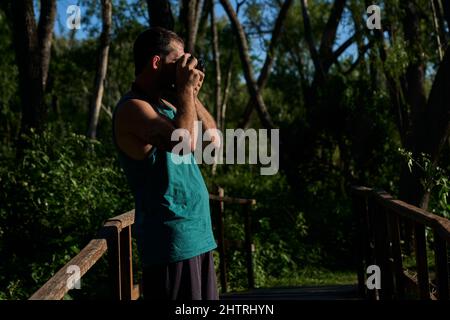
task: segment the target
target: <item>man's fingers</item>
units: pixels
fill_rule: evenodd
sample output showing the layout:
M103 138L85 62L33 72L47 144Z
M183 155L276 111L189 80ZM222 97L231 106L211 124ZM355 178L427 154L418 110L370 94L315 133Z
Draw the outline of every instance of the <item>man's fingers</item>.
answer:
M198 71L200 77L199 81L200 80L201 83L204 79L205 77L205 75L202 71Z
M198 62L196 58L192 56L190 56L190 58L188 62L187 63L188 66L190 70L194 69L196 66Z
M185 67L189 58L192 55L188 53L187 53L183 55L181 59L181 67Z

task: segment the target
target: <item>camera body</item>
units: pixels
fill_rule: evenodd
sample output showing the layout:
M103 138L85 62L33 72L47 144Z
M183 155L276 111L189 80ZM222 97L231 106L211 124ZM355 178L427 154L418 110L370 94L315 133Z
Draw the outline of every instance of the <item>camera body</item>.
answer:
M205 62L203 59L199 58L197 58L197 64L195 68L196 69L204 73L205 71ZM176 89L176 64L175 67L173 71L171 90L175 91ZM177 64L179 60L180 61L179 59L177 62Z
M198 61L196 68L195 66L195 68L200 71L204 73L205 71L205 63L203 59L199 58L198 58L197 62Z

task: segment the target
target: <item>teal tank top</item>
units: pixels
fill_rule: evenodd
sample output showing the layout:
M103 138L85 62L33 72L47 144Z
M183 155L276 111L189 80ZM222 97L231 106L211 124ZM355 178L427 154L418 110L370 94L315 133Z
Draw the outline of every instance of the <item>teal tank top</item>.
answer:
M119 147L116 142L114 130L114 123L116 111L121 104L130 99L137 99L146 100L144 96L129 92L122 97L113 112L113 139L118 155L119 162L124 171L135 199L135 219L134 232L141 257L144 266L159 264L165 264L188 259L214 249L217 247L212 231L209 202L209 194L198 166L192 153L182 157L191 157L190 165L179 161L182 156L160 150L153 146L147 157L143 160L136 160L126 155ZM170 119L174 119L176 111L172 108L162 103L158 106L153 106L156 111Z

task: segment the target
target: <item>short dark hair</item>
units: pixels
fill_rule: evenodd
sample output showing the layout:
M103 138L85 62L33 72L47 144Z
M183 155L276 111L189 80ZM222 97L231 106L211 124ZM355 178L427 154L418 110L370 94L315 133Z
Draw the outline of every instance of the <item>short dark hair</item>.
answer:
M174 32L160 27L153 27L146 30L139 34L134 43L133 49L135 70L135 75L140 74L148 62L151 56L158 55L165 56L169 54L171 49L170 44L172 40L178 41L180 43L184 45L183 39Z

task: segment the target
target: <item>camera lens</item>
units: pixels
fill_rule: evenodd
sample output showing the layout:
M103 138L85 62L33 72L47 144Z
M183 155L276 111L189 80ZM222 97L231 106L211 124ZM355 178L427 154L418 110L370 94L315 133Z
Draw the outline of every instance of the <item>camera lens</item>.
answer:
M203 59L199 58L197 64L196 69L197 69L203 72L205 71L205 63Z

